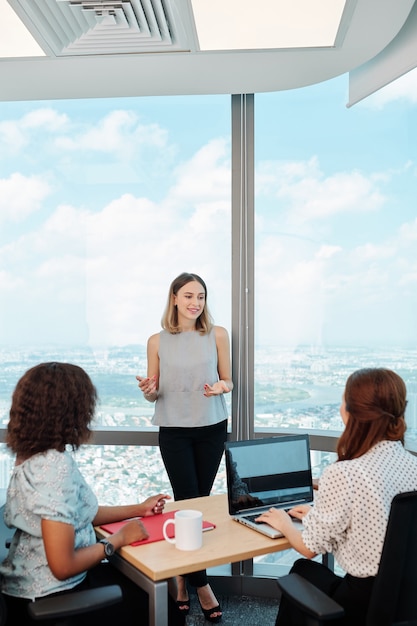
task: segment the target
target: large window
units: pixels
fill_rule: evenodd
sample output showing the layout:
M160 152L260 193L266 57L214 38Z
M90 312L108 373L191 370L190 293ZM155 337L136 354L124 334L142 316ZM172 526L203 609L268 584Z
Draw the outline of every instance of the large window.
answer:
M78 454L79 461L103 498L139 496L139 490L155 491L154 477L159 475L161 490L168 487L157 446L156 429L151 426L152 408L138 391L135 376L146 371L146 339L158 329L170 282L181 270L199 272L208 283L208 301L216 322L228 328L235 339L243 329L232 327L232 269L241 251L255 245L255 318L248 317L248 338L254 327L254 368L236 358L232 367L245 369L238 392L254 391L254 413L250 402L244 407L257 435L297 428L336 438L342 426L338 410L346 377L359 367L380 365L393 368L405 378L408 388L408 446L417 438L416 296L417 292L415 193L417 109L411 100L386 91L347 110L347 76L303 89L255 96L255 228L232 230L232 189L230 96L150 98L0 104L0 293L2 305L0 309L0 420L5 427L13 385L28 367L43 360L70 360L87 369L100 392L95 443ZM315 476L334 458L327 444L312 455ZM6 484L11 461L3 450L0 468ZM214 491L225 491L223 464ZM234 275L234 294L246 289Z
M417 233L415 206L417 150L417 108L413 102L411 84L408 93L398 84L347 110L347 77L343 77L319 85L281 93L257 95L255 103L256 170L255 287L255 427L260 428L300 428L339 432L342 427L339 407L346 377L356 369L368 366L384 366L396 370L407 381L409 402L407 411L409 443L416 439L417 344L417 266L415 250Z
M30 366L43 361L66 360L84 367L97 387L100 399L95 429L111 432L106 442L123 445L89 446L78 455L80 463L101 496L117 502L117 488L124 499L156 491L155 477L164 491L168 484L156 445L142 448L128 445L141 443L136 431L156 432L151 424L152 407L139 392L135 375L146 374L146 339L158 331L171 280L183 270L201 274L208 286L208 303L216 323L231 329L231 197L230 96L188 97L0 103L0 334L0 419L3 426L7 423L11 394L18 379ZM2 463L5 487L10 465L6 453Z

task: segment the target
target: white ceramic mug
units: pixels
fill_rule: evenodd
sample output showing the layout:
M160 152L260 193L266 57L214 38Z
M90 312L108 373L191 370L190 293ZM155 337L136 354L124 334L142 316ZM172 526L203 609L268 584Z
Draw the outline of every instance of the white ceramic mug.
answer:
M187 551L200 549L202 545L202 531L203 521L202 512L195 510L178 510L175 514L173 519L169 519L164 522L163 529L163 533L165 540L176 545L176 549ZM174 527L175 537L173 538L169 537L167 533L167 529L171 523Z

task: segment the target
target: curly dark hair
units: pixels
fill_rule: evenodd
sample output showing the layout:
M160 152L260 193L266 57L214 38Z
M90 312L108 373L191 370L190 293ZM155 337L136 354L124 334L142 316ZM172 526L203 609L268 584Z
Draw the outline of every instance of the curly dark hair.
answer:
M79 366L66 363L50 362L36 365L27 371L18 382L13 394L6 439L7 446L22 459L26 459L35 454L52 449L63 452L68 444L75 450L83 443L87 442L91 434L90 425L93 419L98 396L96 389L87 373Z
M405 412L407 404L406 395L406 386L402 378L392 370L381 368L365 368L353 372L347 380L344 395L346 409L349 414L349 419L337 445L338 460L348 460L359 457L380 441L401 441L404 445L404 436L406 431Z

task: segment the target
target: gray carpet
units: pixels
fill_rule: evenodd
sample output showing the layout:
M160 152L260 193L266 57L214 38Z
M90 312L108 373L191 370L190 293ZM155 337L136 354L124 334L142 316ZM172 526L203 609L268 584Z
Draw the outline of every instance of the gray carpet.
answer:
M223 610L223 616L220 625L227 626L274 626L278 608L278 604L276 599L261 598L242 596L218 596L218 598ZM186 622L187 626L207 626L209 623L205 619L198 604L197 597L191 593L191 608Z

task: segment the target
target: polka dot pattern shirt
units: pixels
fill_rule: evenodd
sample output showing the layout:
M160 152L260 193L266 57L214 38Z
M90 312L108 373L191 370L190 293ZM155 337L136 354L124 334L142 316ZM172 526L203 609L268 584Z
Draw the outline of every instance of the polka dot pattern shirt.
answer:
M356 577L376 576L378 568L392 499L398 493L417 490L417 458L405 450L400 441L381 441L368 452L357 459L337 462L326 468L321 477L314 506L304 518L302 536L304 544L312 551L318 554L333 553L340 566L348 573Z

